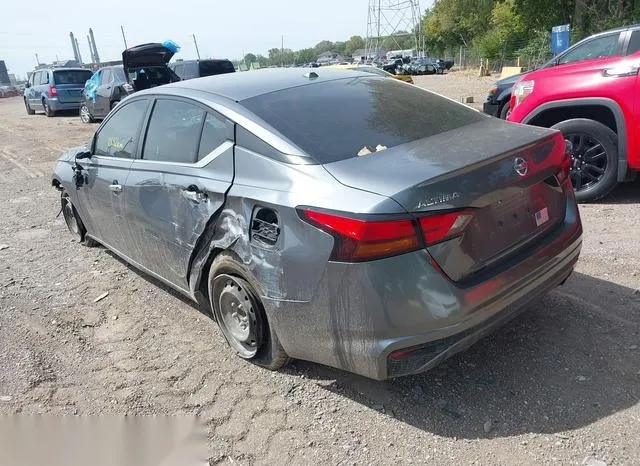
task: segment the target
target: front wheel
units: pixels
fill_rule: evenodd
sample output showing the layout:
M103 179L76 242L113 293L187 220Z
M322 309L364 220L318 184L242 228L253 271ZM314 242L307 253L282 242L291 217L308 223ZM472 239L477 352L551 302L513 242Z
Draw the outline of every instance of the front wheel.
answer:
M503 106L500 112L500 118L504 120L506 120L510 112L510 101L507 101Z
M110 107L112 111L120 102L119 100L118 100L116 100L112 102Z
M27 99L25 97L24 102L27 114L29 115L33 115L35 114L35 110L31 109L30 105L29 104Z
M96 242L87 236L87 231L71 201L70 197L66 191L63 191L61 197L61 206L64 219L68 229L74 238L80 243L86 246L90 247L97 246Z
M596 121L588 119L574 119L561 122L551 127L562 132L568 144L571 154L571 171L570 176L576 195L576 199L580 202L589 202L603 198L612 191L617 184L618 158L618 139L616 133L606 126Z

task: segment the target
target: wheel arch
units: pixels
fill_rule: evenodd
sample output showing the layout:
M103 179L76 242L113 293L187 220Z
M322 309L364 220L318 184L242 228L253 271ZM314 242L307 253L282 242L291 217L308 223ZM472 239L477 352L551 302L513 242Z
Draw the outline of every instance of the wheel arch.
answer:
M618 155L617 179L620 183L626 179L628 168L627 150L628 146L626 125L624 115L619 105L613 100L606 98L582 98L578 99L568 99L548 102L539 106L523 119L522 123L537 126L550 127L559 122L575 118L587 118L603 124L615 132L618 137Z

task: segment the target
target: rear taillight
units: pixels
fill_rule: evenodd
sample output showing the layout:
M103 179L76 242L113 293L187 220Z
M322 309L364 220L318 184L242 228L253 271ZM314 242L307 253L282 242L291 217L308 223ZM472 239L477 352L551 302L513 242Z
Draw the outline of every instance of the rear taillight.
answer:
M565 144L563 157L561 163L561 168L557 175L558 180L561 184L565 182L569 178L571 166L571 158L573 150L573 145L570 140L565 140Z
M52 98L53 97L57 96L57 90L55 86L54 85L50 85L49 88L49 94Z
M472 217L469 211L453 212L427 216L416 219L385 220L387 221L357 219L345 216L305 209L299 211L302 219L334 236L335 241L331 260L343 262L359 262L389 257L417 250L462 234Z

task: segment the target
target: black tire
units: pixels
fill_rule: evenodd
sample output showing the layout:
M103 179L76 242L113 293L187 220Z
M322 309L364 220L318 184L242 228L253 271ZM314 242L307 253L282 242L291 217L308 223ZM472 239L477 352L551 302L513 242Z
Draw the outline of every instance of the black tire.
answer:
M27 114L29 115L33 115L35 114L35 110L31 109L30 105L29 104L27 99L25 97L24 102Z
M118 100L116 100L112 102L110 106L111 111L112 110L121 102Z
M571 179L575 190L576 198L579 202L590 202L603 198L613 190L617 184L618 160L618 139L616 133L606 126L596 121L588 119L570 119L557 124L551 127L561 131L566 139L570 140L573 146L571 170Z
M221 330L230 347L235 350L238 356L266 369L275 371L287 364L290 359L282 347L275 331L269 324L257 291L255 281L247 269L236 260L232 254L223 252L216 257L211 266L208 279L208 289L211 308ZM243 312L249 324L255 326L248 331L252 336L250 345L241 342L232 335L233 330L224 323L229 319L226 311L227 319L222 315L226 312L220 307L226 304L220 300L229 294L229 289L250 306ZM255 351L244 351L248 348L254 347Z
M61 195L61 205L63 217L70 232L80 244L82 244L88 247L93 247L98 245L97 242L87 236L87 232L85 227L67 192L63 191Z
M507 117L510 112L510 101L507 101L503 106L500 112L500 116L499 114L500 119L506 120Z
M43 106L44 112L47 117L54 117L55 115L55 111L53 111L48 103L44 98L43 100Z
M88 107L84 102L80 107L79 111L79 115L82 122L86 124L94 123L96 121L95 120Z

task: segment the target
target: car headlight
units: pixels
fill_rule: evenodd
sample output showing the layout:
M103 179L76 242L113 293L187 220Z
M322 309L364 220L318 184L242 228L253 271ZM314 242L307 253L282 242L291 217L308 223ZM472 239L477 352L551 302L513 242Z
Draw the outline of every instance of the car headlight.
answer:
M514 89L513 93L515 97L515 106L516 106L523 102L527 97L533 93L535 82L532 80L527 80L518 82Z
M497 86L493 86L489 91L489 95L494 95L497 91Z

